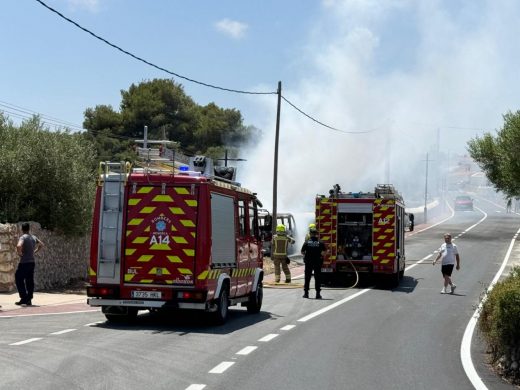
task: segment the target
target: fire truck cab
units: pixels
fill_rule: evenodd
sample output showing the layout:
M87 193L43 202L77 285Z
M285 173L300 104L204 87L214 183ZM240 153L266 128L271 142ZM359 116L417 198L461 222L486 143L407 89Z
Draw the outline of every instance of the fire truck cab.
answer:
M324 259L322 270L323 279L329 278L340 279L347 274L355 272L368 273L379 276L383 279L390 282L392 286L397 286L404 275L405 263L404 229L405 225L405 207L401 195L389 184L378 184L373 193L342 193L340 188L337 184L329 192L329 196L321 195L316 196L316 221L319 237L327 245L327 252Z
M210 312L218 324L227 321L228 306L242 304L251 313L259 313L262 304L263 256L258 220L258 209L261 205L255 194L231 180L217 177L211 160L202 156L190 158L189 167L172 163L168 170L149 167L133 168L127 163L102 163L96 196L92 230L89 274L88 305L100 307L109 321L133 320L140 310L195 309Z

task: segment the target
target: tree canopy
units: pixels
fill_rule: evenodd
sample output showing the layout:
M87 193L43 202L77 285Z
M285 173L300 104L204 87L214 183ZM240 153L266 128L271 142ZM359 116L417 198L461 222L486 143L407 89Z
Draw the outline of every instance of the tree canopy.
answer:
M0 195L0 222L38 221L43 228L70 234L80 234L86 232L90 227L92 207L95 187L94 172L95 150L91 142L82 134L65 131L51 131L45 128L37 116L17 126L0 112Z
M506 113L503 117L504 121L502 128L498 130L496 136L486 132L482 137L476 137L468 142L468 150L471 156L478 164L484 172L489 180L497 190L504 192L508 198L520 197L520 148L517 146L520 145L520 111Z
M100 159L106 159L110 156L118 160L131 159L131 144L133 140L143 138L144 126L148 126L148 139L165 139L177 142L186 154L204 154L209 155L225 149L230 150L232 154L236 154L236 148L248 141L257 130L251 126L244 126L241 111L234 109L224 109L211 102L204 107L195 103L184 91L183 86L167 79L155 79L131 85L128 90L121 90L122 99L119 112L106 105L99 105L94 108L88 108L85 112L84 126L92 140L95 141Z

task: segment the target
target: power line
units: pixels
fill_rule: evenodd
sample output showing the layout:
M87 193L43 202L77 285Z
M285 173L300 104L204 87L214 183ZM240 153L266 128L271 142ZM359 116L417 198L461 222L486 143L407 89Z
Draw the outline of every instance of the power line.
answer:
M112 43L80 25L53 8L49 6L40 0L35 0L46 8L70 23L99 40L121 52L133 58L157 69L185 80L201 85L215 89L242 94L261 95L265 95L276 94L276 92L262 92L238 90L229 88L222 87L199 81L187 77L171 71L146 60Z
M279 92L265 92L247 91L228 88L218 86L193 79L179 74L157 65L130 52L112 43L106 39L98 35L69 18L64 15L41 0L35 0L40 4L63 19L97 39L117 50L137 60L164 72L190 82L211 88L234 93L256 95L275 95ZM285 102L286 102L300 113L316 123L331 130L344 133L355 134L361 134L368 133L378 130L374 129L366 131L347 131L334 127L328 125L316 119L302 110L292 103L286 98L282 96Z
M363 131L348 131L336 128L323 123L305 112L299 108L285 97L282 94L282 99L292 107L300 113L316 123L331 130L344 133L355 134L361 134L368 133L378 130L376 129L369 130Z
M73 128L79 130L85 130L82 126L54 117L44 114L38 112L30 109L15 105L4 101L0 101L0 107L6 108L10 110L14 110L20 113L25 114L32 115L30 116L36 115L42 118L50 121L56 124L59 124L65 127Z

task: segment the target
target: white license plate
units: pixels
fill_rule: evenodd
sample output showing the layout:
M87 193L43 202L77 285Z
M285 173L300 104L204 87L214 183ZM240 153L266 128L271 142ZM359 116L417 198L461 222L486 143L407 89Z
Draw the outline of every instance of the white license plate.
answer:
M131 293L131 297L133 298L152 299L161 299L162 295L160 291L132 291Z
M322 268L321 271L323 273L333 272L333 269L331 268Z

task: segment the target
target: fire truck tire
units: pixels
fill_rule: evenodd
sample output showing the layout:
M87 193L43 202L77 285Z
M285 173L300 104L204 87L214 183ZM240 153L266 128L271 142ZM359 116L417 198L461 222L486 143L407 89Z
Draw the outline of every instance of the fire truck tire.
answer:
M391 288L395 288L398 287L401 279L401 273L399 270L400 263L398 260L397 268L397 272L393 274L390 275L390 286ZM404 271L403 272L404 274Z
M263 300L263 286L262 282L260 282L257 287L256 291L250 293L249 300L247 306L247 312L253 314L255 314L260 312Z
M135 321L135 320L137 316L138 312L137 308L135 308L129 307L126 313L121 314L105 313L104 313L106 318L109 322L120 323L126 323Z
M229 294L227 286L223 286L222 290L218 299L217 300L217 309L214 315L214 319L216 323L220 325L225 323L227 319L228 315L229 299Z

